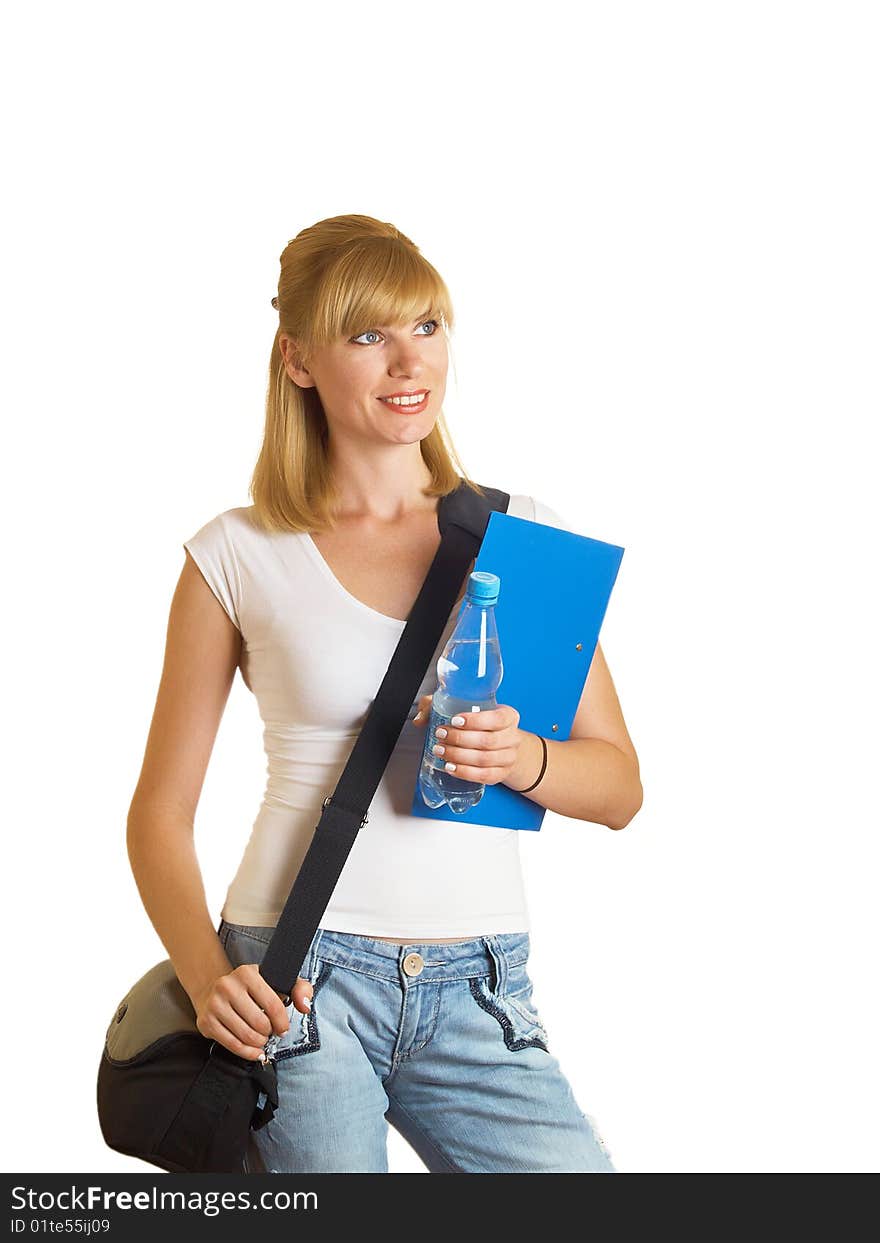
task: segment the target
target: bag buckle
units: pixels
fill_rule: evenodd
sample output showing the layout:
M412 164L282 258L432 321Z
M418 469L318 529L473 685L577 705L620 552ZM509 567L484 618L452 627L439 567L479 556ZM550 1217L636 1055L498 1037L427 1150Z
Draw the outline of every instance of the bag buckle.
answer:
M333 796L328 794L322 801L322 807L325 808L331 803ZM369 811L366 811L363 816L360 822L361 829L368 822L369 816ZM350 812L353 810L346 807L342 804L335 804L342 809Z

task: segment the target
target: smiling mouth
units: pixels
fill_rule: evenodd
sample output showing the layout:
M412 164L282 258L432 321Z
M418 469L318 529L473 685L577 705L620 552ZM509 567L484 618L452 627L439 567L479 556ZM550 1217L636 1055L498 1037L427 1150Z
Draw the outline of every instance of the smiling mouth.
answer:
M390 395L385 397L379 397L379 399L388 405L392 405L399 408L410 408L423 406L426 401L429 394L430 390L416 390L413 392Z

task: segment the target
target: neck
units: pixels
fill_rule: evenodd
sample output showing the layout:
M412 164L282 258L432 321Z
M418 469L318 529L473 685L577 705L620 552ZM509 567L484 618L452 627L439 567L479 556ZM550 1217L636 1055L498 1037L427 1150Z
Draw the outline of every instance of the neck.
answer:
M425 497L424 490L431 484L431 474L417 443L412 445L384 446L368 451L349 452L331 444L330 466L340 497L337 519L354 521L365 520L396 522L416 512L436 511L437 497Z

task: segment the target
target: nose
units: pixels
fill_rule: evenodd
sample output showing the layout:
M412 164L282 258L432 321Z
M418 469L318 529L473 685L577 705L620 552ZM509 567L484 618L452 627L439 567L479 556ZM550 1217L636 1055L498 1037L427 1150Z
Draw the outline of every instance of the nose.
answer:
M424 365L419 344L415 342L401 342L396 347L389 361L388 368L389 377L418 377L423 373Z

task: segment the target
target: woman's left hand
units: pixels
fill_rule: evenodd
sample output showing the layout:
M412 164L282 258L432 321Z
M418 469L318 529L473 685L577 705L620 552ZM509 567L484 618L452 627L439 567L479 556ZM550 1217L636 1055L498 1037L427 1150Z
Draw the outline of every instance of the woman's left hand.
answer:
M435 753L440 763L445 762L447 771L454 772L460 779L491 785L505 782L518 761L523 734L518 727L520 714L513 706L499 704L495 708L461 714L464 724L460 726L444 726L447 736L434 738ZM425 728L430 718L433 695L425 695L418 700L418 712L412 723L418 728ZM443 748L442 753L435 750L438 746Z

